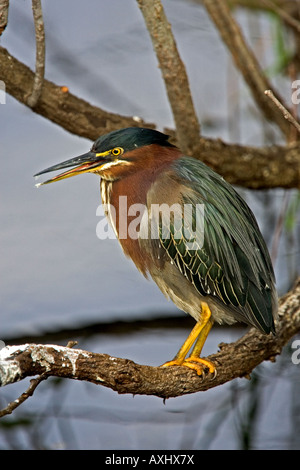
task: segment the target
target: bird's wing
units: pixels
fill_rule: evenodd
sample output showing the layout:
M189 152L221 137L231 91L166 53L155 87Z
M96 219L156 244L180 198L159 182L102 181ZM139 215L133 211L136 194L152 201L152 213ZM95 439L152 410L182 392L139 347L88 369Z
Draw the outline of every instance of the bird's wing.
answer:
M201 162L188 157L182 157L159 177L149 193L148 205L167 203L175 209L164 218L163 212L158 216L152 216L156 221L159 239L161 246L183 275L187 277L201 295L213 295L224 304L236 310L236 315L268 332L273 328L273 312L275 304L274 274L268 251L253 214L247 205L231 185Z

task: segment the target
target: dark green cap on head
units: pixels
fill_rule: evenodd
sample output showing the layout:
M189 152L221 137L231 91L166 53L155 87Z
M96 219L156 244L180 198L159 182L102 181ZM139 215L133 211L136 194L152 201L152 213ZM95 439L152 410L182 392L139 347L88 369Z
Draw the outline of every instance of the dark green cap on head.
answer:
M131 127L114 131L99 137L93 144L92 151L100 153L115 147L121 147L124 149L124 153L147 145L156 144L163 146L174 147L168 140L169 136L153 129L143 128Z

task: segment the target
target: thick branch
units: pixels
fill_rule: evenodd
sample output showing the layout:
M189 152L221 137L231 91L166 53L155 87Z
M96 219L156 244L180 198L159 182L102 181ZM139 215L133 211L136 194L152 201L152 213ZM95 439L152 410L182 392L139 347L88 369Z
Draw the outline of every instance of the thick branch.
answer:
M234 144L228 144L219 139L202 139L201 153L193 155L210 166L232 184L253 189L268 189L278 187L289 189L292 188L300 188L300 147L299 143L292 144L286 147L274 145L269 147L263 147L259 148Z
M255 189L280 187L287 188L300 188L300 144L296 144L285 147L279 146L260 148L224 143L219 139L208 139L201 137L200 142L201 151L195 152L193 156L203 161L212 167L231 183L238 185ZM156 127L152 124L146 123L141 120L137 122L134 118L126 117L104 111L75 96L68 92L64 92L62 88L45 79L41 98L33 111L56 123L68 131L77 135L94 140L102 134L122 127L137 126ZM0 47L0 78L6 82L6 91L26 106L26 98L31 92L34 74L29 68L10 55L6 49ZM174 143L177 143L176 136L169 132L172 136Z
M280 354L283 347L300 329L300 277L293 290L280 300L279 317L276 337L261 334L257 330L252 329L240 339L234 343L220 345L220 351L208 357L215 363L217 368L217 376L213 378L208 376L202 380L195 372L183 367L170 367L164 368L139 365L128 359L123 359L76 349L54 345L28 344L17 346L8 346L0 351L0 382L2 386L18 381L26 377L39 374L83 380L108 387L120 393L151 395L167 398L207 390L239 377L248 377L252 370L264 360L274 360L275 355Z
M264 92L266 90L272 88L260 66L253 52L247 44L245 39L239 26L233 17L230 11L227 0L202 0L211 18L214 22L224 42L227 46L239 71L240 71L249 87L253 97L256 103L267 119L272 121L277 124L285 136L289 138L290 132L290 125L284 118L281 113L271 100L270 102ZM282 102L282 99L273 91L274 95Z
M172 109L176 127L176 133L181 149L188 154L192 154L193 148L198 141L200 133L200 127L193 103L190 90L188 78L186 72L185 67L179 55L175 40L165 14L160 0L137 0L142 13L154 47L166 87L169 100Z
M142 126L146 124L139 118L138 122L133 118L125 117L115 114L106 112L73 95L67 91L65 86L60 87L47 80L44 80L43 89L39 101L33 111L43 116L62 127L71 133L94 140L99 137L99 135L119 128L133 126ZM6 83L6 91L23 104L27 105L27 98L31 94L34 78L34 73L26 66L8 53L6 49L0 47L0 78ZM154 125L149 124L148 127L154 127Z

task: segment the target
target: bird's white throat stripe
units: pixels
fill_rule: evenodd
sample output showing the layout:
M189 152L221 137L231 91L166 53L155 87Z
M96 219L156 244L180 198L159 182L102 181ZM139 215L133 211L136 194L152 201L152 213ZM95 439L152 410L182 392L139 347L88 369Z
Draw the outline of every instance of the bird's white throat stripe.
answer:
M111 168L112 167L119 165L131 165L131 163L125 160L119 160L117 159L106 163L100 167L101 172Z

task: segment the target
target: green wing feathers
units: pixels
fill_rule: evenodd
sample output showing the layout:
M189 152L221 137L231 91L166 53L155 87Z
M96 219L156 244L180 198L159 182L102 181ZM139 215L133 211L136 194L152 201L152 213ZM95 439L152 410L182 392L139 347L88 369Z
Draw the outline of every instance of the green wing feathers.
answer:
M188 157L182 157L172 165L172 171L168 174L173 180L173 186L180 185L181 207L189 206L195 208L197 204L204 208L203 223L200 227L201 233L197 233L198 228L195 218L198 213L194 210L192 217L186 217L182 209L181 230L177 228L172 217L169 230L164 225L164 217L159 218L159 237L161 245L184 276L188 278L202 296L212 296L225 305L232 308L233 315L267 333L274 330L274 317L277 309L274 273L267 248L253 214L247 205L234 189L219 176L202 163Z

